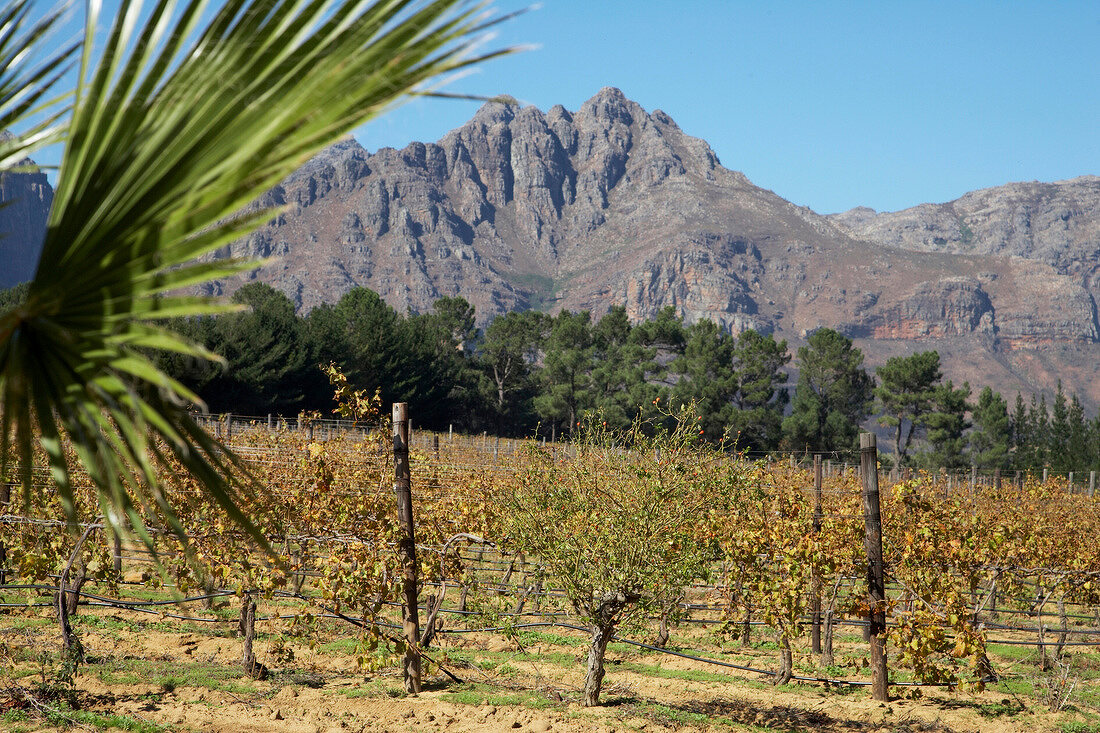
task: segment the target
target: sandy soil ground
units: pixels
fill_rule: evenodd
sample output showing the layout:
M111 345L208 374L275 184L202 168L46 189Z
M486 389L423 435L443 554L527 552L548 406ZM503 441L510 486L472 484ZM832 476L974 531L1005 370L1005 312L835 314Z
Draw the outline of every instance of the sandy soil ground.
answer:
M395 668L366 675L357 668L354 644L333 627L319 646L260 628L255 653L272 671L266 680L253 680L240 672L241 640L114 610L80 617L77 624L90 660L76 680L77 702L81 710L123 716L132 727L154 730L316 733L322 731L522 731L566 733L625 731L741 730L900 731L1089 731L1096 718L1089 711L1052 713L1039 701L990 690L982 693L931 689L920 699L896 699L885 705L871 700L867 689L829 689L813 684L772 687L762 676L739 673L695 661L619 646L609 650L602 707L580 707L585 639L573 632L529 634L518 640L485 633L445 636L430 654L464 682L459 684L436 671L429 674L425 691L406 697ZM48 613L0 616L0 638L6 650L57 647L56 632ZM17 714L10 701L2 725L10 729L55 730L66 726L51 725L33 710ZM25 653L11 668L15 686L30 687L35 660ZM706 642L701 633L689 631L672 642L698 648ZM757 663L766 663L771 652L760 649ZM795 664L812 665L811 656L802 654ZM71 727L93 727L85 721Z

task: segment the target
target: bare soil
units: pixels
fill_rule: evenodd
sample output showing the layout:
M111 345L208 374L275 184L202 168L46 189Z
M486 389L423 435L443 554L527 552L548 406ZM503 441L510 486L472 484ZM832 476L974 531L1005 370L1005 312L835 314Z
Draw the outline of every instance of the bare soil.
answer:
M1003 683L983 692L926 688L918 699L895 699L886 705L871 701L868 689L802 684L773 687L765 677L615 643L609 649L601 708L580 707L586 639L581 633L553 628L511 636L482 632L444 635L428 654L463 682L457 683L430 664L424 692L405 696L399 669L392 665L364 673L356 662L360 653L348 626L319 621L307 636L292 636L285 620L257 623L256 657L270 669L265 680L253 680L241 669L241 640L233 637L228 608L223 622L202 624L108 609L86 610L74 621L89 660L79 671L68 707L40 697L28 704L27 696L57 664L59 641L52 610L6 610L1 617L0 727L12 730L97 729L112 725L137 730L224 731L534 731L538 732L738 730L903 731L1100 731L1100 713L1083 693L1100 662L1090 648L1078 654L1078 692L1060 712L1052 712L1043 695L1042 676L1026 652L994 662L1018 684ZM703 628L682 627L673 632L670 648L704 650L716 659L771 669L775 654L761 633L747 650L714 638ZM857 660L864 651L855 635L837 644L837 662ZM805 650L796 650L796 673L824 674ZM843 677L861 679L852 666ZM1031 686L1029 695L1011 691ZM277 609L260 607L263 616Z

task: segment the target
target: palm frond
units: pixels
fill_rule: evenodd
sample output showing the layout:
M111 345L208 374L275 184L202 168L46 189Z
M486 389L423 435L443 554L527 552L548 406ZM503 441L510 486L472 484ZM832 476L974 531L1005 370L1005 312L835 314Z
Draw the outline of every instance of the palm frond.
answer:
M160 0L146 7L138 0L122 0L101 47L95 48L98 2L91 1L66 139L40 264L24 305L0 317L0 453L28 466L36 447L44 451L70 521L76 520L66 442L96 485L107 522L137 521L139 507L157 512L182 531L157 484L157 468L177 460L241 526L260 536L238 508L241 463L195 424L186 409L197 397L156 369L143 350L158 347L209 359L212 355L152 324L166 318L219 312L233 307L178 294L180 288L254 267L255 263L200 258L262 224L273 212L241 214L257 197L327 145L440 76L507 51L471 54L478 28L484 23L482 8L456 0L229 0L210 16L201 0ZM13 111L40 103L69 53L30 72L0 73L0 125L9 95ZM3 34L5 26L26 16L27 0L20 0L0 16L0 61L14 51Z
M53 49L61 12L50 13L35 22L30 20L33 8L33 0L17 0L0 9L0 131L6 132L0 138L0 171L14 168L37 149L59 141L64 133L63 119L67 111L63 104L67 96L57 91L58 82L70 67L79 45L74 43ZM6 131L29 122L30 127L17 136Z

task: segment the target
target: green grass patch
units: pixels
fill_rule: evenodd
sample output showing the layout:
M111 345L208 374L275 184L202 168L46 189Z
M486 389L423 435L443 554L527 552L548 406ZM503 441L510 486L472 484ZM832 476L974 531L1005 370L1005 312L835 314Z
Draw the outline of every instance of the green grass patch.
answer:
M525 630L517 633L517 637L524 646L541 643L552 644L557 646L574 647L585 642L583 639L553 633L531 630Z
M168 661L135 659L107 659L99 664L86 666L82 673L96 676L107 685L126 685L149 684L157 685L166 690L182 687L194 687L240 694L254 694L258 690L239 669L211 663L197 662L181 663Z
M355 638L344 638L320 644L318 648L321 651L326 653L355 654L360 641Z
M766 730L755 726L747 726L727 718L700 713L689 712L654 702L635 702L632 706L645 717L665 725L674 724L702 728L708 728L715 725L719 725L751 731Z
M545 662L569 668L577 664L575 654L560 652L548 652L528 653L516 651L497 652L478 650L448 650L447 654L450 658L460 660L484 669L492 669L509 661L522 661Z
M519 706L537 709L546 709L563 706L535 692L503 692L494 687L478 683L467 683L450 689L447 693L441 695L439 699L457 704L472 705Z
M656 678L703 682L722 682L726 683L735 682L740 683L741 679L730 675L700 670L684 670L668 669L653 665L646 665L634 662L624 662L617 666L617 670L633 672Z
M402 698L408 695L402 687L392 684L386 683L380 680L375 680L351 690L344 691L342 694L346 697L351 698L368 698L372 699L391 698Z
M45 720L48 725L64 728L79 726L102 730L116 729L138 733L158 733L169 729L151 723L115 713L100 713L92 711L74 710L63 704L55 708L46 709ZM7 721L7 713L3 719Z
M1005 679L1003 678L989 687L989 689L1016 695L1035 696L1037 691L1035 684L1029 680L1023 679Z

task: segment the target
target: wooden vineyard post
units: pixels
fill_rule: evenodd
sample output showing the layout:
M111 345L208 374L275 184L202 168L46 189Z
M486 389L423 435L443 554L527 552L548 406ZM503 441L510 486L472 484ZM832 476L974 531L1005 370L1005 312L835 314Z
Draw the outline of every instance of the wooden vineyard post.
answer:
M1068 473L1067 484L1068 482L1067 491L1068 495L1073 495L1075 492L1075 485L1074 483L1075 473L1071 471Z
M867 575L869 612L868 619L870 632L872 683L872 696L875 701L887 702L887 671L885 643L885 599L882 545L882 528L877 469L877 443L875 433L860 433L861 460L863 479L863 504L865 520L865 548L867 556Z
M403 675L407 694L413 694L421 692L421 671L418 651L419 635L417 573L411 491L411 470L409 460L408 403L394 403L392 412L394 463L395 474L394 485L398 511L398 519L402 529L399 550L404 572L403 587L403 631L406 645L403 663Z
M1088 494L1089 499L1094 497L1096 482L1096 471L1090 471L1089 479Z
M812 624L812 652L816 654L822 654L821 637L821 623L822 581L816 569L812 579L812 595L811 602ZM814 485L815 499L813 525L815 537L820 534L822 522L822 460L820 454L814 454Z
M972 497L975 492L976 486L977 470L976 465L972 464L971 468L969 486L969 490Z
M994 475L993 479L994 483L994 490L999 491L1001 487L1001 479L1000 468L994 468Z
M1042 486L1046 486L1048 482L1048 469L1044 467L1042 474Z
M6 513L11 501L11 484L5 482L0 484L0 514ZM6 571L7 567L7 550L6 546L2 540L0 540L0 585L5 585L7 581Z

